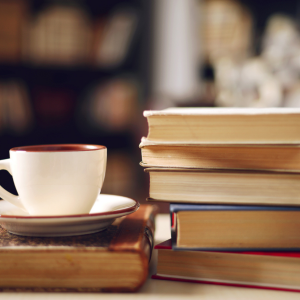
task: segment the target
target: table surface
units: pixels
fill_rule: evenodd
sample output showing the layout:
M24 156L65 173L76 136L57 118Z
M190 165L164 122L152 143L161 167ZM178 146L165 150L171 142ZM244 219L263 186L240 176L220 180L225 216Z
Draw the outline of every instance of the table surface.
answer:
M139 291L138 293L131 294L101 294L97 293L93 294L81 293L20 293L14 292L0 293L0 299L15 300L15 299L26 300L44 299L67 300L72 300L81 299L90 300L99 299L103 300L122 299L193 299L199 299L203 300L212 299L216 300L220 299L224 300L228 299L232 300L236 299L241 300L245 299L266 300L270 299L274 300L281 299L287 300L300 299L300 293L287 292L267 290L230 287L205 284L198 284L178 282L157 280L152 280L150 276L156 272L156 251L154 251L150 267L149 277L143 287ZM155 243L157 244L165 240L170 238L170 222L168 214L162 214L157 216L156 221Z

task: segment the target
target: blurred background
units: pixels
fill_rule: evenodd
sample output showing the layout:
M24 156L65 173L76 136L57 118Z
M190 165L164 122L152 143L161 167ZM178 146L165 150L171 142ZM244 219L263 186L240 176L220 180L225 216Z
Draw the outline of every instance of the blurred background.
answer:
M300 107L300 1L294 0L125 0L0 0L0 159L9 158L9 148L26 145L64 143L85 143L106 145L108 149L108 161L106 178L102 192L132 197L143 203L148 195L148 179L139 164L141 158L139 144L141 137L147 135L147 123L141 112L147 109L163 109L171 106L278 107ZM16 194L11 177L6 171L0 171L1 186ZM162 210L167 211L167 207L162 205Z

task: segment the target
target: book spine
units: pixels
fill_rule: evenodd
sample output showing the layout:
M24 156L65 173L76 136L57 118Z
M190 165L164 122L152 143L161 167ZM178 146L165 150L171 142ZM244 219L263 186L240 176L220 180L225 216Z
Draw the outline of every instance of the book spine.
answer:
M149 205L141 206L138 211L133 214L126 217L124 221L120 224L118 232L115 237L112 241L109 247L109 251L126 251L135 252L139 254L143 267L144 272L139 284L134 289L129 291L135 291L139 289L147 279L149 263L151 259L154 243L154 236L155 224L154 220L158 210L157 206ZM110 292L119 292L119 289L105 289L105 291ZM133 221L135 224L134 228L132 225Z

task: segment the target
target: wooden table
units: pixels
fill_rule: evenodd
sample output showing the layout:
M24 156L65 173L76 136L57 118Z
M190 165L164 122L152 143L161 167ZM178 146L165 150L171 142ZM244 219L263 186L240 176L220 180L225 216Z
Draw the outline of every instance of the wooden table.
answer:
M225 300L241 300L245 299L266 300L295 300L300 300L300 293L296 293L276 291L255 289L241 288L202 284L198 284L178 282L169 281L153 280L150 278L151 274L155 273L156 265L156 250L154 252L150 267L149 278L139 292L134 294L103 294L97 293L93 294L73 293L18 293L14 292L4 293L0 293L0 299L15 300L33 300L37 299L58 300L75 300L79 299L90 300L99 299L103 300L114 299L139 299L143 300L150 299L187 299L216 300L220 299ZM156 221L156 231L155 238L156 244L170 238L170 221L168 213L163 215L158 215Z

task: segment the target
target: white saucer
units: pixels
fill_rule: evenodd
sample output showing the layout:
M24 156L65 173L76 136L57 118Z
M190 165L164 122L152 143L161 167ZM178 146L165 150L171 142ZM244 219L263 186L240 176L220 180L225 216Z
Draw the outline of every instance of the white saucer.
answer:
M100 194L97 199L90 213L90 214L58 216L31 216L27 213L11 204L5 201L0 201L0 225L11 233L19 235L28 236L50 237L51 236L68 236L88 234L94 233L105 229L112 224L115 219L135 212L139 207L139 203L135 200L120 196Z

